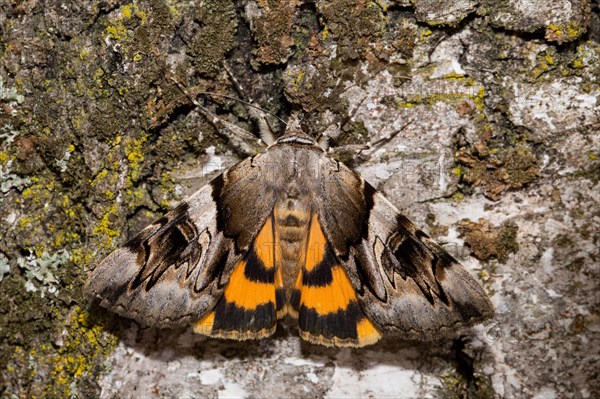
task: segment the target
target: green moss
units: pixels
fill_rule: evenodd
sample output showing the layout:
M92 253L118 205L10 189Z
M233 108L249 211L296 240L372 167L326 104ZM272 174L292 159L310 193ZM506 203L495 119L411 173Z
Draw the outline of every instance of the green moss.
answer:
M356 59L371 51L371 44L384 35L388 23L387 19L381 7L375 2L357 2L349 0L343 0L334 2L324 2L319 8L323 23L327 26L328 34L331 38L336 40L337 48L337 57L343 62Z
M461 183L471 184L482 186L486 195L493 199L498 199L500 194L506 190L523 187L536 179L539 175L539 168L537 164L537 159L525 137L513 137L510 141L505 137L506 142L496 143L499 147L490 149L488 145L484 142L476 144L470 149L463 147L457 153L456 162L463 167L464 172L461 176ZM484 134L486 136L491 137L492 133Z
M494 258L501 262L506 262L510 253L517 253L519 246L517 240L518 226L511 222L506 222L499 226L493 226L488 220L480 219L476 223L465 219L460 221L458 229L461 234L465 237L465 242L470 248L475 257L483 261L486 261Z
M454 371L441 375L442 386L438 388L439 398L445 399L464 398L492 399L496 397L490 377L484 375L479 373L474 373L471 379L467 379L462 375L455 371Z
M252 33L257 44L254 51L253 65L257 66L262 65L269 65L280 64L286 61L291 54L291 48L295 43L297 48L303 48L307 45L305 35L296 35L296 41L293 36L293 27L297 13L297 3L291 2L268 0L261 0L257 3L261 10L260 15L253 18L253 26Z
M79 318L87 312L78 308L69 314L75 303L83 303L81 289L85 279L83 271L113 247L125 224L125 216L141 204L151 210L146 185L138 183L152 174L149 155L156 142L148 143L150 135L147 122L148 106L153 100L157 108L166 108L168 118L173 97L164 84L167 53L162 51L164 39L175 33L175 24L164 2L125 2L110 10L93 9L91 17L84 8L81 15L70 15L70 9L61 14L61 27L52 35L33 29L34 36L28 36L28 25L8 15L7 23L14 24L14 31L6 37L7 45L33 40L36 44L34 58L48 61L39 71L39 79L17 83L18 92L31 93L27 107L11 102L7 122L15 128L0 127L0 135L11 134L14 144L6 146L8 139L0 136L0 161L4 206L14 220L2 234L2 252L11 268L9 273L0 265L2 280L0 303L9 304L11 310L0 315L0 381L12 381L7 391L0 387L1 394L29 397L96 397L98 392L95 384L103 364L101 358L113 349L101 327ZM3 55L25 73L28 69L8 49ZM44 13L33 13L31 26L38 26ZM161 180L161 189L173 196L166 177ZM181 16L193 5L174 4ZM55 254L69 255L69 259L52 263ZM32 282L37 292L27 292L23 285ZM56 289L42 295L42 288L49 285ZM6 180L14 175L24 180ZM69 40L60 39L61 34L69 35ZM215 47L223 44L216 39Z
M235 35L237 28L237 18L234 4L229 0L208 0L200 3L195 11L195 19L201 22L201 27L192 40L190 47L196 69L201 74L208 77L212 77L222 70L222 62L224 55L233 48L235 41Z
M54 398L87 397L95 396L96 390L94 386L89 383L101 371L102 363L98 360L108 355L116 345L117 341L115 337L105 332L103 321L96 318L92 319L87 311L77 306L63 316L56 314L57 320L62 327L56 334L55 346L45 343L27 348L19 346L15 347L7 364L7 370L10 374L19 373L30 382L27 397L50 397ZM49 384L44 384L43 381L53 381Z
M513 253L517 253L519 249L519 245L517 239L518 227L515 223L511 222L505 222L500 228L499 232L498 232L496 245L498 254L498 260L501 262L505 262L507 259L509 254Z

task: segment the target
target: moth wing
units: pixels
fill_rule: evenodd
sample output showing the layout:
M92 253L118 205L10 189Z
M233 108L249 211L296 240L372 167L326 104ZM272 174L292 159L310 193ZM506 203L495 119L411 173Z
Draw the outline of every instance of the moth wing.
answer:
M210 312L193 324L195 332L209 336L241 340L263 338L272 334L275 330L278 318L282 317L285 311L285 300L281 275L281 270L277 264L277 257L274 222L272 217L268 217L249 249L241 260L237 262L232 271L222 296Z
M274 202L274 193L264 181L266 175L259 156L247 159L234 166L202 188L174 209L147 227L105 258L90 274L85 291L86 295L99 301L101 306L125 317L131 318L143 324L159 327L174 327L197 321L213 309L222 295L234 267L240 260L272 210ZM248 203L253 204L252 212L246 208Z
M382 195L356 173L341 163L329 159L329 163L323 165L321 173L323 177L316 200L318 212L322 215L322 227L327 238L354 287L363 311L381 332L412 339L427 340L450 334L459 327L472 325L492 317L494 312L491 302L478 282L448 253L404 216Z
M314 213L311 218L307 240L308 246L304 264L299 271L295 287L291 294L289 314L298 319L298 324L302 338L311 342L328 346L346 347L359 347L371 344L380 339L381 334L368 318L358 302L357 294L341 262L335 254L332 246L325 236L320 221L319 213Z

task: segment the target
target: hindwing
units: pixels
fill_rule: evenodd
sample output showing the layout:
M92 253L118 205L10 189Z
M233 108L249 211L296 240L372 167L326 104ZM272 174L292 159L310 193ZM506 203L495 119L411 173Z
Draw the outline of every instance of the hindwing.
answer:
M312 216L307 243L308 243L306 260L299 272L294 291L292 292L290 313L297 318L302 338L314 343L330 346L345 346L358 347L368 345L377 341L382 336L378 330L367 317L358 301L355 290L350 281L342 264L338 259L323 232L317 214Z
M198 333L217 337L235 339L240 340L262 338L270 335L275 331L278 315L285 307L280 271L277 267L275 240L272 217L268 217L264 224L245 256L234 266L225 290L213 310L193 325L194 331Z

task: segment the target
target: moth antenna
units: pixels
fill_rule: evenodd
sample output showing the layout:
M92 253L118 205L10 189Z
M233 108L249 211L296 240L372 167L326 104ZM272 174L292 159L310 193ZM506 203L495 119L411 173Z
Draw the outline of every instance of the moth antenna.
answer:
M415 121L413 120L409 120L411 121L406 122L401 128L396 130L388 135L378 140L371 144L372 147L379 147L395 138L399 133L403 131Z
M327 150L332 154L341 153L347 151L356 151L356 157L360 156L364 153L370 153L379 148L384 144L390 141L394 138L400 133L408 126L413 123L413 121L409 121L400 128L396 130L388 135L378 140L373 143L369 143L362 145L351 144L342 146L338 146L334 148L322 147ZM329 140L330 136L324 135L319 139L321 140ZM319 144L322 142L319 140ZM327 141L324 143L328 143Z
M311 109L310 109L304 113L304 117L300 120L301 123L305 121L310 115L313 111L314 112L320 108L327 104L328 97L321 102L316 105ZM357 86L357 85L353 83L347 87L344 88L340 91L334 94L338 96L350 89Z
M188 91L183 84L171 75L170 78L188 99L188 100L194 104L213 126L218 131L225 135L234 147L238 148L242 152L247 155L252 155L258 153L267 146L263 141L252 134L232 123L226 121L222 119L198 102ZM198 92L198 94L203 94L216 95L216 93L204 92ZM240 100L223 95L218 95L223 97Z
M251 102L247 101L231 96L219 93L207 91L195 91L195 95L206 95L223 98L239 102L247 106L260 111L268 114L280 121L282 124L287 125L287 123L282 119L275 114L258 106L255 105ZM170 77L171 80L175 82L181 91L185 94L187 98L197 106L202 107L180 82L175 79L174 77Z
M270 145L276 141L273 127L272 127L267 118L265 118L264 114L268 114L276 118L287 127L287 123L277 116L270 112L259 107L254 106L254 101L246 92L233 73L228 65L223 61L223 66L230 78L233 84L235 89L241 97L245 99L244 103L257 110L261 110L262 114L253 113L250 109L250 114L258 123L260 135L263 141Z
M365 150L372 151L391 141L393 139L400 133L403 131L415 121L411 120L404 124L401 128L394 131L386 136L381 138L373 143L369 143L366 148L362 149L358 152L357 156L361 154Z

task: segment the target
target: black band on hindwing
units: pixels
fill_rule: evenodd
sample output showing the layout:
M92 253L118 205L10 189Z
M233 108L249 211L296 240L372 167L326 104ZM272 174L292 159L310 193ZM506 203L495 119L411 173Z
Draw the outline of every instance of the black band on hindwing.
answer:
M308 308L303 305L300 307L298 321L300 330L308 332L315 336L322 336L326 338L357 339L358 337L357 325L364 317L362 310L356 301L351 301L345 309L341 309L334 313L330 313L325 315L321 315L314 309Z

